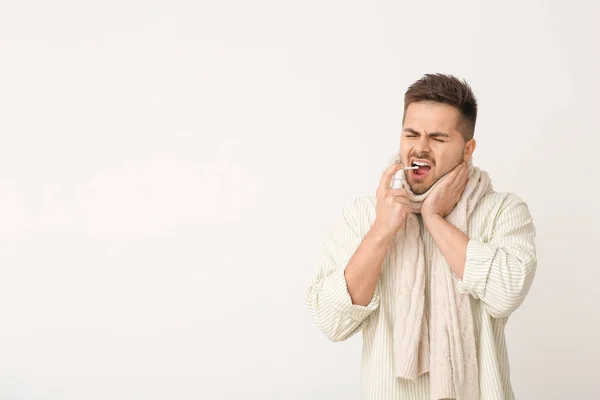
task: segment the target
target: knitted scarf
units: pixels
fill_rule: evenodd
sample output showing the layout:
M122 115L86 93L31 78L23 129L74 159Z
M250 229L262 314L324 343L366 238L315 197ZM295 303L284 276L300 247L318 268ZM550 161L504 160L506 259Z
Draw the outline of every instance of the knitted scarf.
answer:
M475 400L479 398L478 366L469 294L459 293L457 286L457 279L436 245L433 250L430 261L430 270L427 272L421 229L417 214L422 203L429 194L445 177L440 178L426 193L417 196L413 193L402 175L402 181L413 207L413 212L407 219L405 228L397 233L392 251L396 296L395 304L394 348L395 372L398 377L414 381L422 374L430 372L430 399L444 399ZM475 206L481 198L493 189L487 173L469 163L469 179L462 196L452 211L445 219L466 234L468 221ZM430 283L428 300L425 295L425 287Z

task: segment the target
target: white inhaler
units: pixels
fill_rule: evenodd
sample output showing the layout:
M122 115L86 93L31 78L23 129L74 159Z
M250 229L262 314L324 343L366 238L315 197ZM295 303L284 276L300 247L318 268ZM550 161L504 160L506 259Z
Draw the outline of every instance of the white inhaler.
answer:
M405 173L403 169L399 169L394 175L392 180L391 187L393 189L399 189L403 188L402 180L404 179L405 175L404 176Z

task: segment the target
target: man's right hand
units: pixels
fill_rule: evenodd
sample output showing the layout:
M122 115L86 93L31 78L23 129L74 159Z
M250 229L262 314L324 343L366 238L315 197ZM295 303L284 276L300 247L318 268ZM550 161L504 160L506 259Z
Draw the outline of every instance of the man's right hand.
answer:
M394 189L390 188L391 182L395 173L405 167L402 163L391 165L383 174L376 192L376 218L372 228L376 232L385 237L393 237L399 230L404 228L406 220L411 211L411 207L406 190L404 188L398 189Z

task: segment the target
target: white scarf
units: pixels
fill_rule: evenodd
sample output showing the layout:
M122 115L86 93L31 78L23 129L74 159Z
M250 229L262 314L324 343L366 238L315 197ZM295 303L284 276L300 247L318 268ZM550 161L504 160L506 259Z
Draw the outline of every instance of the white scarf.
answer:
M407 192L415 213L409 214L405 227L396 236L392 255L394 262L396 297L394 336L394 355L396 376L414 381L423 373L430 372L430 399L444 399L475 400L479 398L478 366L469 294L459 293L457 286L457 279L438 248L434 246L430 267L429 302L425 298L425 288L428 283L423 242L417 214L424 199L442 181L443 177L424 194L416 196L403 178L403 186ZM445 219L466 234L468 221L475 206L481 198L493 189L487 173L469 163L469 179L462 196L453 210Z

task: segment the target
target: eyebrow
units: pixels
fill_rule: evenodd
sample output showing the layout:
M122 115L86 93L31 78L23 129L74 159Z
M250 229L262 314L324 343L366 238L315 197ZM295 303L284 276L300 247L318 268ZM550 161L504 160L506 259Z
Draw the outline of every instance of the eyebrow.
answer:
M431 132L428 134L431 138L431 136L436 137L445 137L449 138L450 137L448 134L441 132L436 132ZM404 131L418 135L420 135L420 133L415 130L411 128L405 128Z

